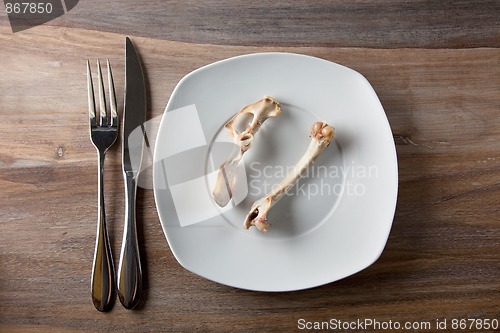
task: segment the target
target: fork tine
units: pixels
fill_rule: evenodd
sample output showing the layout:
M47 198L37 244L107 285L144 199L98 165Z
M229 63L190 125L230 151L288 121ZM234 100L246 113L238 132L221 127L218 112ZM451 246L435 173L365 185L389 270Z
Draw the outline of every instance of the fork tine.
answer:
M100 113L100 126L106 126L107 124L107 111L105 94L103 81L101 67L99 60L97 60L98 74L99 97Z
M92 77L90 66L90 62L88 60L87 62L87 75L88 95L88 99L89 115L91 126L95 126L97 125L96 120L96 109L94 97L94 93Z
M116 98L112 73L109 61L109 59L107 59L108 80L109 90L109 95L111 114L110 125L113 126L117 126L118 124L117 107Z

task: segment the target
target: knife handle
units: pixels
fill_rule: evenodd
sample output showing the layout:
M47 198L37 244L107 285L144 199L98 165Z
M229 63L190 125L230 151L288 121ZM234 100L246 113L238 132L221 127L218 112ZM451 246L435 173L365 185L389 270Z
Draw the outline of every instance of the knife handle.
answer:
M142 273L140 256L138 244L136 221L136 197L137 187L135 175L125 173L125 220L118 272L118 290L120 302L127 309L133 309L139 302L142 292Z

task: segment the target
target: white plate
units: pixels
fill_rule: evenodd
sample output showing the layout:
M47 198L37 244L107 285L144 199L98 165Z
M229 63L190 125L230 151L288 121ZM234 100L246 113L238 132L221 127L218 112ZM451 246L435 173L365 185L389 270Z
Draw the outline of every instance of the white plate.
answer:
M203 277L229 286L260 291L288 291L309 288L335 281L355 273L371 265L381 255L391 228L397 197L397 158L391 130L382 106L368 81L356 71L328 61L309 56L285 53L260 53L241 56L217 62L193 71L179 82L169 101L159 129L154 155L153 182L156 204L163 229L173 254L183 267ZM267 94L282 103L281 117L268 119L255 136L254 146L246 153L239 169L239 190L230 206L220 210L211 199L211 184L217 168L233 147L222 125L244 106L260 99ZM252 203L286 175L287 167L293 166L303 154L310 140L309 133L313 122L323 120L337 128L335 138L311 168L306 178L301 179L291 192L276 205L268 216L272 226L267 234L241 228L244 218Z

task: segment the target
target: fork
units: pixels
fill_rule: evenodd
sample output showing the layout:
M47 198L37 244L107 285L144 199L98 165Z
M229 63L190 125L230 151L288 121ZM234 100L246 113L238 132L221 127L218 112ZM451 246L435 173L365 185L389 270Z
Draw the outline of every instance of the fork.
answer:
M102 311L106 311L111 308L115 299L115 274L112 254L107 230L104 201L103 175L105 155L107 151L114 143L118 135L118 121L116 101L114 86L109 60L107 62L109 93L111 116L108 120L108 115L100 62L97 60L99 99L99 115L96 114L96 108L91 70L89 61L87 61L87 73L88 97L90 124L90 134L91 140L98 152L98 215L96 240L91 281L91 292L93 303L97 310Z

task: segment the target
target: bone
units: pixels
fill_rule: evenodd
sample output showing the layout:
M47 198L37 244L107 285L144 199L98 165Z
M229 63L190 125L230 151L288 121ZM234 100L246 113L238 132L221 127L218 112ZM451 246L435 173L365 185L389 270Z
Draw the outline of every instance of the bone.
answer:
M266 119L279 116L281 112L280 104L274 99L266 95L263 99L248 105L244 107L224 125L236 146L226 161L220 166L212 194L215 202L222 207L226 206L231 199L235 183L235 176L237 167L245 152L249 150L253 144L255 135Z
M268 213L275 204L288 192L314 161L324 150L328 146L334 135L334 127L323 122L317 122L312 126L311 135L311 141L307 150L292 170L278 185L273 187L273 189L270 193L254 202L244 222L244 228L248 230L251 226L255 226L260 232L267 232L271 225L267 218Z

